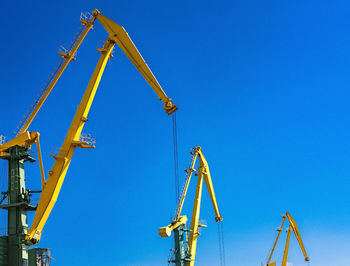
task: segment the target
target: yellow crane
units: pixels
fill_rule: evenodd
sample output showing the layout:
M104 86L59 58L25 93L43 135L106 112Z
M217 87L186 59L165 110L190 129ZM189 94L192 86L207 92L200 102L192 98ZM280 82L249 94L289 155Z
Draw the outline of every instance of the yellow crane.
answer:
M175 214L175 218L168 226L159 228L159 235L162 237L169 237L172 231L174 231L175 244L174 257L170 262L175 264L177 266L193 266L195 261L196 255L197 240L199 235L199 227L207 227L204 225L200 224L199 220L201 199L203 184L203 178L205 182L215 211L215 221L220 223L223 219L220 214L209 169L207 161L203 154L200 146L198 146L193 148L191 152L192 156L190 167L186 172L187 174L183 188L180 197L180 199L177 205ZM192 175L196 170L194 169L197 157L199 160L198 176L193 209L190 228L189 230L186 229L187 215L181 215L184 202ZM189 232L189 236L187 240L187 232Z
M95 9L93 12L93 18L90 23L97 19L107 31L109 35L102 49L99 49L101 56L99 60L82 99L60 150L57 156L53 156L56 161L50 171L48 180L44 186L38 205L33 222L26 236L26 240L36 243L40 240L42 230L51 211L56 201L73 154L76 147L85 148L93 148L89 143L81 138L81 133L84 125L87 120L87 116L107 62L110 57L115 44L119 46L143 76L159 97L163 101L165 110L169 115L178 109L172 102L170 98L164 92L146 63L123 27L115 22L104 16Z
M112 51L116 43L135 66L164 104L165 111L169 115L176 111L177 108L165 93L143 58L130 38L128 34L122 26L102 15L98 10L94 10L91 15L86 16L81 19L83 26L82 30L75 39L72 46L69 50L58 53L62 56L63 60L38 99L34 103L25 118L21 123L17 130L15 138L1 145L0 146L0 156L7 156L11 148L17 146L30 148L32 144L37 143L41 174L42 184L42 191L32 224L25 236L26 243L29 244L39 243L43 228L55 204L76 147L83 148L94 148L94 144L89 138L85 138L81 133L85 123L88 121L88 114L98 86L107 62L112 56ZM55 160L53 167L49 172L49 176L47 180L45 178L39 142L40 133L36 132L27 132L28 128L70 61L75 60L75 55L78 48L84 39L89 30L92 29L95 20L98 20L106 30L109 35L102 48L96 50L102 53L91 78L61 147L57 155L52 155Z
M267 261L266 266L276 266L276 262L270 262L277 243L281 232L283 229L284 223L288 218L289 224L287 231L287 237L284 252L282 263L282 266L287 266L287 262L288 256L289 246L291 231L293 231L296 238L303 253L305 260L306 261L310 261L309 260L300 235L299 230L295 221L287 211L282 217L282 222L281 226L277 229L278 233Z

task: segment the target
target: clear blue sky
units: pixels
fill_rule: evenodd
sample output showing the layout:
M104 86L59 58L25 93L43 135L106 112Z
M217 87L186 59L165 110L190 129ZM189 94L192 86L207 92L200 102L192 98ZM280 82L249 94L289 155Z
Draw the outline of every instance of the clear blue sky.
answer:
M59 59L57 52L60 44L69 44L78 28L80 12L98 9L105 15L124 26L167 93L179 107L178 116L180 171L189 163L191 146L201 145L209 163L220 209L224 218L226 265L245 266L259 265L266 259L283 212L289 211L297 222L313 266L350 266L348 252L350 245L349 179L350 171L350 123L349 112L350 62L349 1L133 1L65 1L7 1L2 3L1 43L2 61L0 68L2 86L1 99L0 132L10 139L17 125ZM160 239L157 229L168 224L175 207L171 119L163 112L161 102L121 51L117 49L114 59L108 63L84 130L97 138L97 148L93 150L77 150L74 156L57 203L45 227L39 246L53 248L54 265L166 265L172 239ZM46 173L54 162L49 155L53 148L60 146L100 54L95 51L97 42L107 38L107 34L97 22L78 52L77 62L72 62L29 129L40 132ZM208 194L204 192L201 217L208 222L208 228L204 229L198 244L198 265L219 265L217 228ZM27 188L40 189L40 178L38 164L27 165ZM293 236L289 260L293 266L304 265L302 255ZM1 184L4 189L5 175L5 162L1 166ZM184 213L190 214L192 199L190 194ZM282 256L282 240L275 257L280 263ZM1 228L5 220L3 212L1 218Z

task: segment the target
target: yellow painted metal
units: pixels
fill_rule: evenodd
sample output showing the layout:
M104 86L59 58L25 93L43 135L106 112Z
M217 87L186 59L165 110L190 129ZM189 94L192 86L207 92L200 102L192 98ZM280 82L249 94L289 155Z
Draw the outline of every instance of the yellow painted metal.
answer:
M190 233L188 243L188 251L191 256L191 260L185 264L188 266L193 266L195 262L197 242L197 239L199 235L198 226L199 228L199 219L201 199L203 183L204 178L214 209L215 213L215 221L218 222L222 221L223 219L220 214L219 211L212 181L207 161L204 156L202 152L201 147L197 147L198 157L200 162L200 166L198 169L198 177L195 197L190 229Z
M198 173L198 177L194 202L194 204L191 221L190 232L188 242L188 252L190 256L191 261L187 262L186 265L189 266L193 266L195 261L196 255L197 239L199 235L198 226L199 228L199 221L200 209L201 199L203 184L203 175L200 173Z
M82 129L86 121L89 110L105 67L115 43L117 43L161 99L164 103L164 108L169 115L178 109L166 95L155 78L123 27L102 15L97 10L93 12L93 18L89 21L82 21L85 27L83 32L72 49L69 53L59 53L65 60L64 64L61 66L47 90L29 117L16 138L8 143L2 144L3 150L0 149L0 153L5 153L5 150L11 145L22 143L29 145L35 143L30 141L32 132L26 132L29 126L59 78L70 61L74 60L74 55L80 45L88 32L92 27L94 22L97 18L110 34L103 49L98 49L102 54L80 104L77 112L69 129L58 155L52 155L55 159L55 163L49 173L49 177L47 181L45 179L41 155L40 144L37 143L43 189L35 215L33 223L26 236L26 240L35 243L39 242L43 228L50 213L56 201L75 149L76 147L87 148L94 148L86 142L79 140Z
M215 221L218 222L222 221L223 219L220 214L219 211L212 181L209 169L209 166L202 152L201 147L197 147L198 149L199 158L200 162L200 166L198 169L198 174L203 176L210 196L215 213Z
M287 266L288 253L289 249L290 237L292 229L291 228L292 226L290 225L287 230L287 235L285 247L282 263L282 266Z
M287 211L286 215L290 223L292 229L296 238L303 253L305 260L305 261L309 261L309 259L306 252L304 245L301 238L299 230L295 221Z
M159 233L160 237L167 237L171 236L171 232L176 228L184 224L186 224L187 220L187 216L185 215L184 215L175 220L171 223L168 226L159 228Z
M14 138L11 140L7 142L2 145L0 143L0 153L2 153L6 154L6 150L7 150L12 147L17 145L20 146L30 146L34 143L36 142L40 135L38 132L25 132L18 135Z
M64 71L70 62L70 61L74 61L74 56L82 42L86 36L89 31L89 30L93 28L93 24L96 18L94 17L88 22L83 20L81 21L85 28L83 32L69 53L64 53L66 54L59 53L65 60L61 67L58 70L52 81L44 94L41 98L34 110L31 112L29 117L19 133L20 134L26 132L28 128L40 109L50 93L54 87Z
M303 253L305 261L309 261L304 245L301 238L299 230L295 221L287 211L282 217L282 223L278 230L277 228L278 233L276 238L274 244L267 261L266 265L270 266L274 266L277 264L274 262L270 263L270 262L278 240L281 232L283 229L284 224L286 220L287 218L289 222L289 224L287 232L287 236L282 265L282 266L286 266L287 264L288 252L289 248L289 244L291 231L293 231L296 238Z
M271 266L270 265L272 264L269 264L269 263L271 259L277 243L282 230L283 230L283 228L285 221L287 217L288 216L284 215L283 214L282 219L283 217L281 226L277 229L278 233L277 235L274 243L269 256L267 261L267 265Z
M164 104L165 111L170 115L178 109L171 100L165 93L134 44L123 27L101 14L97 9L92 12L93 16L90 21L85 20L81 20L81 23L86 27L69 53L59 53L65 60L56 73L44 94L40 99L35 108L30 112L29 117L25 118L25 122L23 126L19 126L20 130L17 135L26 132L33 120L64 71L70 62L75 60L74 56L82 42L85 38L87 34L93 27L96 17L111 36L110 37L123 51L157 94Z
M94 10L93 14L97 19L103 26L109 34L111 39L115 41L117 44L127 56L134 65L159 97L159 99L163 101L165 110L169 115L174 112L178 109L171 100L165 93L145 61L140 53L132 41L128 34L122 26L108 18L102 15L98 10Z
M183 193L181 196L179 203L177 207L176 214L176 218L174 219L178 220L181 214L182 209L183 207L184 201L186 197L189 185L193 172L197 171L196 170L194 167L199 153L198 154L197 147L196 147L192 154L193 155L190 167L186 172L188 173L188 177L187 177L183 192Z
M40 146L39 140L40 134L37 132L29 132L27 131L17 135L16 137L0 146L0 156L1 156L7 155L7 150L12 147L17 146L27 146L31 147L32 144L36 143L37 147L37 151L38 153L40 170L42 183L42 187L44 187L46 182L45 179L44 169L43 164Z
M193 149L192 155L193 155L190 167L186 172L189 174L187 178L181 198L177 207L176 217L174 221L166 227L159 228L159 233L161 237L167 237L171 235L171 231L180 226L185 224L187 222L181 220L182 218L181 213L185 198L186 197L192 173L196 171L194 168L195 164L197 158L199 158L200 165L198 169L198 177L195 196L190 228L190 233L188 241L187 250L190 257L191 261L186 262L186 266L193 266L195 262L197 242L197 239L199 235L198 228L202 226L199 223L200 208L201 202L203 183L204 178L212 203L215 213L215 221L218 222L222 221L223 219L220 214L216 198L208 164L203 154L200 146L198 146Z
M40 169L41 177L42 186L42 188L43 190L46 184L45 176L44 172L44 168L42 158L41 150L39 141L39 137L36 143L37 144L37 148L38 154Z
M77 147L87 147L88 143L80 141L80 136L93 100L107 62L110 57L114 44L114 40L108 39L106 41L99 60L82 99L60 150L57 156L52 156L55 158L55 162L52 168L49 172L49 177L41 195L33 223L28 232L25 239L34 243L39 242L42 232L42 230L49 215L56 201L70 163L75 149Z
M23 146L25 145L30 146L35 143L37 143L42 185L43 189L35 215L33 223L26 236L26 240L36 243L39 242L44 225L56 201L72 157L74 152L75 147L88 148L94 148L86 142L78 140L85 122L87 121L87 116L97 88L106 64L110 56L115 43L117 43L163 102L165 111L169 114L174 112L178 109L167 96L161 87L139 52L123 27L104 16L95 10L90 21L82 20L81 21L85 28L69 53L59 53L65 60L56 73L44 94L26 119L24 124L20 128L19 132L15 138L0 146L0 156L7 155L6 150L16 145ZM110 35L105 44L104 49L98 49L102 54L91 79L61 148L58 155L52 155L56 161L49 173L49 179L45 181L44 169L43 165L38 132L27 132L28 128L70 61L75 60L74 55L89 31L92 27L97 17Z

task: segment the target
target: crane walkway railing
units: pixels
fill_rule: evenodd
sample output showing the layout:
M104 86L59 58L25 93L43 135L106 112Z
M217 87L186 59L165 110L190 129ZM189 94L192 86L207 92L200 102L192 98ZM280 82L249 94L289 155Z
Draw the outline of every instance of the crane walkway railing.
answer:
M58 63L55 68L55 69L50 75L47 81L43 86L39 93L33 102L30 106L20 123L20 125L16 128L15 132L15 136L19 134L33 112L39 103L45 93L49 87L52 81L55 77L57 73L63 64L65 60L62 58Z
M94 137L90 134L85 133L81 133L79 140L83 142L85 142L89 145L91 146L95 146L96 142L96 138Z
M179 215L181 199L183 198L185 191L188 186L192 172L196 171L195 170L192 166L196 157L196 152L195 150L191 152L192 156L191 161L189 167L189 169L185 170L186 174L185 181L183 186L181 190L181 192L177 201L177 205L175 213L175 217Z
M82 24L78 31L76 33L72 40L68 49L67 49L60 45L59 53L62 57L57 64L54 69L51 73L47 81L43 86L39 93L29 108L18 126L15 131L15 135L18 135L20 133L30 117L42 99L46 92L50 87L51 83L55 80L55 78L63 65L67 59L63 54L69 55L86 28L86 24L85 22L89 23L93 17L90 13L86 12L87 13L81 13L80 20ZM72 56L72 60L75 60L76 53Z

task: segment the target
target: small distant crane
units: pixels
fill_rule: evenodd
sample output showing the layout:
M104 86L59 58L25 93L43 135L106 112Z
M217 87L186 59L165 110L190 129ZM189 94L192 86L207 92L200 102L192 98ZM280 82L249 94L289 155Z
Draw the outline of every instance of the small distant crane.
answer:
M162 237L169 237L174 230L175 250L174 248L174 254L168 263L175 263L176 266L194 266L196 255L197 239L200 234L198 229L201 227L206 227L206 225L200 224L199 220L200 208L203 184L203 178L205 182L211 198L215 213L215 221L220 223L223 219L219 212L208 164L203 154L200 146L198 146L193 148L191 152L192 158L189 169L185 170L187 174L186 178L175 213L175 218L168 226L159 228L159 235ZM200 165L198 169L198 177L195 197L190 229L186 229L187 216L185 215L181 216L181 212L187 192L192 173L196 171L194 167L197 158L199 158ZM189 237L187 240L187 234L189 231Z
M289 222L289 225L287 231L287 236L284 253L282 262L282 266L287 266L287 262L288 256L289 246L291 231L293 231L296 238L303 253L305 260L305 261L309 261L309 257L308 257L305 249L300 235L299 230L295 221L287 211L282 217L282 222L281 227L277 229L278 233L276 238L272 249L268 258L267 262L265 266L276 266L276 262L270 262L274 251L281 232L283 229L284 224L287 218Z

